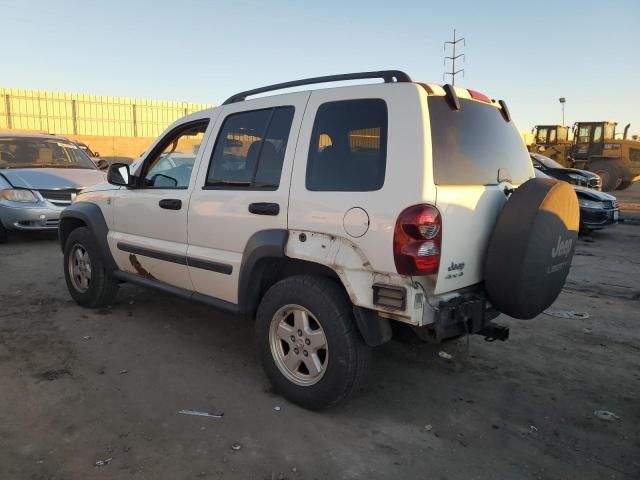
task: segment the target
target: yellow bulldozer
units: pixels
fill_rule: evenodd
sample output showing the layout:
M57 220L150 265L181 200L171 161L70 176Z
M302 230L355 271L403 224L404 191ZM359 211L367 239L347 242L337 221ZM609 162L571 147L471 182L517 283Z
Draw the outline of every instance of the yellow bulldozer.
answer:
M622 133L616 134L617 122L601 121L599 122L576 122L573 127L573 140L569 139L569 127L561 125L541 125L534 127L534 143L529 146L529 150L549 157L566 166L588 170L598 174L602 179L603 190L608 191L626 189L636 177L640 177L640 141L636 136L632 139L627 139L630 123L625 127Z

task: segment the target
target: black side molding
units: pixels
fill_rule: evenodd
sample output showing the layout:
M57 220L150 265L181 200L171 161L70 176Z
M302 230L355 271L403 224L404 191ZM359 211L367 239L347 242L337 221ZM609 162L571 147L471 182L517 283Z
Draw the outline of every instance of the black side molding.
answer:
M116 247L120 250L125 252L174 263L183 265L187 265L187 257L185 256L168 253L134 245L123 242L118 242Z
M231 265L189 257L185 255L179 255L146 248L124 242L118 242L117 246L119 250L134 254L178 264L211 271L228 275L232 274L233 268Z
M233 268L231 265L210 261L198 259L191 257L187 257L187 262L188 266L200 269L221 273L228 275L232 274Z

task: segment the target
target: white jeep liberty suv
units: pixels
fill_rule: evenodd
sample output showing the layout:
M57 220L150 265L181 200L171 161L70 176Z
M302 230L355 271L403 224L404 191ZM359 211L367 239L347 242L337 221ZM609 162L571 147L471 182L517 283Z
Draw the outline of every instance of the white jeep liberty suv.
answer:
M327 408L346 398L362 384L370 364L371 347L387 342L398 329L412 329L421 339L435 342L473 332L505 341L509 330L491 322L500 312L522 320L538 315L556 299L568 274L578 232L578 203L570 186L550 179L535 179L528 154L504 102L465 88L416 83L401 71L381 71L320 77L275 85L236 94L219 107L192 114L172 124L133 167L116 163L109 169L109 183L87 189L62 213L59 229L67 285L74 300L85 307L101 307L113 301L121 281L155 288L256 319L257 349L273 387L292 401L310 409ZM302 85L373 78L384 81L246 99L251 96Z

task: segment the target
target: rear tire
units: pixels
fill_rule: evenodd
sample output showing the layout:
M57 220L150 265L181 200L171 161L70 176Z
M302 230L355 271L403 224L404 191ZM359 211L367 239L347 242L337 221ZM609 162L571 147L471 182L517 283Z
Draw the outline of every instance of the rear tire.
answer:
M64 255L64 270L66 283L71 296L79 305L90 308L104 307L112 303L117 293L119 283L106 272L105 265L94 237L87 228L81 227L72 231L66 240Z
M616 161L597 161L589 164L589 170L599 175L602 180L602 191L613 191L623 182L623 175L621 166Z
M301 275L284 279L273 286L266 292L258 308L256 324L256 340L263 367L275 390L294 403L311 410L319 410L331 407L345 400L365 382L371 359L371 348L365 344L356 326L351 303L341 286L333 280L317 276Z

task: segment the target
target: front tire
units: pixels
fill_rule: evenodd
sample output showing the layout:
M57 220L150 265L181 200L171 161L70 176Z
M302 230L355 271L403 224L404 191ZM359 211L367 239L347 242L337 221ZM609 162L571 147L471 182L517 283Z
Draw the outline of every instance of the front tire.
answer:
M370 365L372 348L365 344L356 326L351 304L345 292L337 282L327 278L316 276L301 275L284 279L273 286L266 292L258 308L256 324L256 340L263 367L275 390L291 401L307 409L318 410L329 408L345 400L365 382Z
M106 272L105 265L92 233L84 227L73 230L66 241L64 255L64 268L65 278L69 292L73 298L79 305L90 308L104 307L112 303L117 293L119 283Z
M622 183L623 179L621 166L616 161L597 161L589 165L589 170L599 175L602 180L602 191L614 191Z

